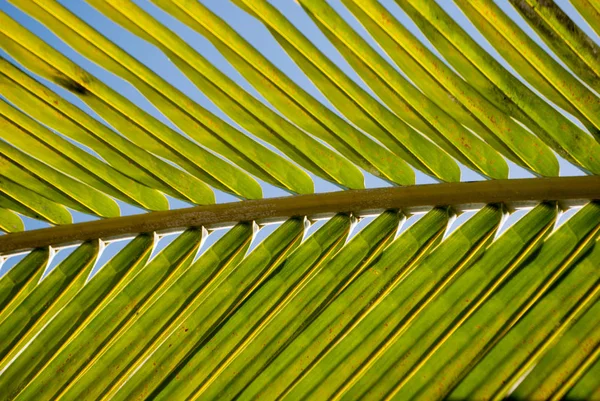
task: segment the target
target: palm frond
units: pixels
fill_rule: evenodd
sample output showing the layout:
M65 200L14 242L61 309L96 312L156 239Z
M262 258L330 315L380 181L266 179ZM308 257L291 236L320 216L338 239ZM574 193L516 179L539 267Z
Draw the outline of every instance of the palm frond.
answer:
M260 399L592 399L600 395L600 102L599 7L592 0L571 0L571 4L537 0L484 1L455 0L456 7L431 0L362 1L299 0L294 12L306 19L302 27L278 4L264 0L232 0L232 4L296 65L320 93L312 92L271 59L212 4L187 0L152 0L152 4L119 0L88 0L89 10L112 29L147 43L188 79L186 90L132 55L102 27L71 5L52 0L8 0L67 45L85 63L57 49L13 9L0 3L0 231L0 262L9 267L0 278L0 400ZM205 41L237 71L235 77L180 33L182 28ZM105 79L98 67L132 88L156 108L152 112ZM509 179L520 168L536 178ZM270 198L273 186L293 196ZM145 213L121 216L129 204ZM31 218L51 225L31 231ZM375 177L390 188L368 188ZM569 168L580 170L582 177L564 177ZM238 198L237 202L221 203L222 193ZM321 194L325 182L341 190ZM211 104L203 103L194 93L198 89ZM120 251L112 251L114 241L124 241ZM177 199L193 207L173 208ZM437 184L419 185L425 176Z

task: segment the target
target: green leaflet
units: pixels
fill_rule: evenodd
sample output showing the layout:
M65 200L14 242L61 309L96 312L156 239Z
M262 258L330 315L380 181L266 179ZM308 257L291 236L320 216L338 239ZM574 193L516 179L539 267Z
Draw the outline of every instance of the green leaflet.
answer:
M597 159L592 152L592 159L583 143L591 143L589 136L523 84L503 67L471 38L438 6L434 4L404 0L395 0L419 26L432 42L468 82L493 103L508 114L524 123L541 139L566 159L594 167ZM479 27L478 23L469 12L470 6L465 2L457 0L458 5L471 19L474 24ZM527 68L522 69L533 84L544 77L536 77L534 73L529 74ZM506 52L508 60L514 63L527 63L521 59L512 60L516 52ZM561 95L554 96L546 90L540 88L541 92L553 100ZM509 45L502 42L496 45L500 49ZM493 35L481 28L481 32L487 36ZM589 149L594 149L596 144L591 144ZM490 31L493 27L484 25ZM493 41L495 37L491 36L489 40Z
M584 375L566 395L565 398L575 400L594 400L600 398L600 386L598 386L598 378L600 375L600 359L598 359L598 355L596 355L596 361Z
M155 350L136 365L127 379L128 380L109 397L114 400L127 399L138 396L148 396L177 370L178 366L189 358L212 337L216 328L220 326L226 318L236 311L240 305L280 264L300 242L304 226L302 219L294 218L288 220L269 236L248 256L235 268L226 270L227 276L222 278L218 285L205 290L201 299L194 302L194 310L175 327L170 330L168 334Z
M84 284L97 258L100 248L100 242L96 240L82 244L48 274L8 316L4 314L4 318L0 323L0 366L6 366L7 357L14 354L19 347L27 343L51 318L55 313L63 307ZM5 388L1 383L0 388Z
M488 145L454 120L457 116L456 110L460 110L459 117L467 118L471 126L476 125L478 132L485 129L462 109L459 103L443 89L434 84L435 99L427 90L422 93L401 76L364 42L347 26L341 30L340 20L333 10L327 10L328 19L321 17L327 11L315 9L319 18L312 16L316 23L354 68L372 88L399 116L415 126L447 152L472 169L492 178L508 177L508 168L501 156ZM412 61L410 56L401 57L402 48L390 41L388 36L363 12L353 3L343 2L392 58L419 87L431 87L430 76L417 65L403 65L402 60ZM432 159L426 151L422 157L428 161ZM369 59L364 52L371 56L377 55L378 59ZM406 107L399 107L402 103L406 103ZM436 100L445 104L435 104Z
M562 398L585 373L599 356L600 332L600 303L597 299L592 307L587 310L560 338L545 354L510 396L513 399L541 399ZM597 253L600 251L597 242L593 252ZM585 259L589 260L590 256Z
M539 152L538 148L545 149L537 139L526 131L515 129L516 123L511 120L511 115L486 98L423 45L406 29L379 3L372 1L357 2L353 0L345 0L344 3L372 34L387 52L414 82L432 99L439 102L441 107L459 121L472 129L497 150L509 158L516 159L517 163L531 169L532 154ZM490 157L488 152L462 144L476 154L472 157L485 160L490 164L489 168L499 169L494 158ZM528 153L515 152L524 143L531 144ZM466 109L472 116L470 120L460 116ZM460 138L454 138L453 143L462 143L462 133ZM474 125L471 121L474 117L478 124ZM416 73L423 70L421 74Z
M484 62L488 63L488 68L496 63L496 69L505 72L506 83L514 85L515 89L520 90L520 96L529 96L524 99L534 103L535 108L525 109L529 106L526 102L521 106L531 119L535 120L534 124L516 114L530 129L563 157L592 171L596 171L598 164L597 143L560 113L523 86L517 79L501 67L490 57ZM481 33L499 49L504 57L537 89L570 112L582 121L593 135L600 139L600 130L596 127L578 110L573 111L574 106L570 103L565 108L564 101L570 101L564 95L559 93L557 87L536 69L535 65L523 54L519 53L503 35L497 27L489 22L471 5L464 1L459 0L457 4ZM508 91L502 87L504 92L511 96ZM541 110L548 114L540 115ZM560 94L548 93L554 91Z
M36 121L11 106L3 100L0 104L0 137L31 156L87 184L95 189L150 210L162 210L168 208L168 201L158 192L140 184L123 175L113 168L49 130ZM101 215L115 216L119 215L118 205L108 197L98 193L93 197L89 194L81 194L81 189L76 197L98 198L95 205L86 205L91 210L101 209ZM31 162L27 167L31 168Z
M550 235L544 242L540 250L525 261L503 286L499 289L445 341L436 352L396 394L394 398L415 397L423 399L445 398L460 381L490 349L527 312L570 266L572 262L587 250L600 229L600 205L591 202ZM435 376L435 386L430 385Z
M205 190L202 182L177 168L167 163L124 138L80 109L76 107L4 59L0 58L0 87L4 96L15 105L44 124L94 150L112 166L128 176L151 188L157 189L170 195L196 203L202 203Z
M406 41L396 41L384 31L383 27L398 29L402 32L402 28L386 10L376 4L377 13L372 17L359 8L365 6L365 2L357 3L345 1L345 5L392 59L395 63L414 83L418 83L418 88L430 99L457 121L481 136L489 143L487 144L468 131L456 132L452 132L453 136L441 136L428 126L423 132L433 139L446 151L468 167L494 178L506 177L508 173L508 168L506 164L490 145L500 152L504 152L507 157L512 157L513 153L506 150L506 146L493 135L486 126L474 117L470 110L465 107L437 81L437 77L428 73L403 47ZM419 55L429 50L417 47ZM386 21L385 25L380 23L381 18ZM409 108L409 113L415 113L413 109ZM436 59L436 67L441 60ZM424 129L419 124L418 129Z
M447 287L415 317L409 328L397 338L396 343L386 344L385 352L352 387L344 398L390 398L407 381L418 372L419 366L425 363L454 331L488 299L495 289L501 286L527 257L535 252L553 228L557 214L557 206L552 204L541 204L527 214L489 246L481 258L458 277L455 282Z
M131 102L53 49L10 19L4 14L0 12L0 21L14 31L16 37L28 42L30 47L39 48L39 56L1 32L2 46L28 69L61 86L78 96L120 132L139 146L149 149L159 155L170 158L175 154L175 162L183 161L183 166L193 165L193 173L200 174L202 179L211 177L209 184L239 196L250 198L259 198L263 195L259 184L247 174L212 154L165 125L136 106ZM244 168L269 182L270 177L251 165ZM204 128L196 123L194 129L204 133ZM210 145L220 146L218 140ZM51 55L53 64L46 61Z
M49 261L51 252L49 248L43 248L30 251L27 256L9 270L0 280L0 321L2 321L11 314L12 310L22 302L37 285Z
M2 141L0 144L0 174L10 180L30 190L35 192L39 195L59 204L87 213L95 214L93 209L87 208L85 202L79 202L69 196L72 192L71 183L75 189L75 198L79 190L90 200L92 194L97 193L102 199L107 197L105 195L80 182L75 180L60 172ZM28 135L15 130L15 135ZM54 179L57 179L58 184L54 187ZM0 122L5 121L0 116ZM64 192L59 188L65 188Z
M313 193L313 185L309 176L293 164L273 153L249 137L245 135L199 105L103 36L83 21L55 2L38 2L39 6L29 3L18 3L31 14L42 21L77 50L99 64L131 83L160 110L186 133L204 145L213 149L242 167L249 166L280 186L294 192ZM143 20L152 21L143 11L136 7L135 20L139 22Z
M122 96L118 99L127 107L139 114L144 120L140 123L132 120L126 115L118 111L91 92L82 98L87 104L121 133L126 136L137 145L176 163L184 168L189 173L216 188L242 198L257 199L262 197L262 190L257 182L242 170L205 149L169 127L161 123ZM260 171L251 171L262 178ZM116 98L120 96L115 91L111 94ZM268 183L271 178L263 177Z
M286 392L298 377L298 372L309 369L316 357L328 348L329 342L349 324L354 325L371 309L378 304L377 300L384 296L430 251L439 243L449 221L449 210L434 209L403 233L386 248L378 259L371 263L357 279L353 282L311 323L294 339L278 355L256 380L257 385L252 384L248 390L261 388L264 393L276 396Z
M485 60L491 68L487 70L488 74L498 71L494 82L489 78L458 48L439 31L430 22L405 0L396 0L397 4L404 10L427 38L462 77L497 107L509 115L515 117L535 133L544 136L543 129L522 109L517 104L517 100L508 96L516 90L522 91L521 99L529 97L535 102L535 94L505 70L503 66L484 54ZM529 64L525 58L515 51L502 35L490 24L478 24L476 20L472 20L479 30L501 55L506 60L530 83L546 97L568 112L576 116L591 132L600 134L599 130L574 107L569 103L567 99L543 78L535 68ZM465 3L461 3L463 12L473 18L477 13L469 13L473 9ZM521 166L521 164L516 155L510 153L510 149L506 148L507 156ZM461 28L448 21L452 33L458 33ZM474 51L485 52L481 47L473 46ZM548 112L556 112L551 107ZM541 107L548 107L541 102ZM562 152L563 157L569 156ZM507 80L502 81L497 78Z
M343 328L328 327L334 330L331 346L315 349L315 354L309 355L307 370L300 375L287 390L285 394L288 399L311 396L320 399L338 398L342 394L363 375L365 370L379 357L379 353L386 349L386 345L407 328L418 313L424 307L465 268L475 261L491 240L503 215L502 208L496 204L484 208L455 231L415 266L410 266L408 271L382 299L376 300L376 308L368 308L366 316L359 314L357 325L352 321ZM247 394L256 394L257 387L253 384L248 389ZM298 352L297 348L290 347L287 352ZM318 327L314 326L308 333L318 331ZM369 299L363 301L369 303Z
M461 64L455 64L458 70L467 80L471 79L468 73L473 68L467 64L471 63L485 75L487 79L475 76L476 80L471 83L488 98L497 98L496 105L500 107L499 103L507 103L501 98L506 97L516 104L534 124L527 124L535 133L554 149L567 158L572 154L585 161L583 154L585 148L578 146L577 137L587 135L571 122L521 83L486 52L471 38L438 6L434 4L420 2L396 0L412 17L416 14L432 23L442 36L456 48L449 48L447 43L442 43L446 51L444 55L448 52L458 51L463 53L463 58L456 56ZM507 137L517 138L524 131L512 130L505 133ZM520 154L524 162L531 163L530 156ZM547 165L556 171L558 166L556 161ZM508 114L522 120L521 113L513 113ZM511 149L518 155L519 144L512 144L517 146ZM536 147L532 147L528 150L536 153ZM537 124L541 129L535 129ZM490 86L490 80L494 85Z
M419 152L427 148L431 159L435 159L440 150L430 143L426 144L422 142L423 138L409 126L371 96L338 68L335 64L326 57L293 25L285 19L281 13L265 1L247 1L243 0L234 2L260 20L289 55L336 108L361 129L373 136L395 153L417 168L428 174L444 178L439 172L433 172L430 166L419 159ZM362 150L362 154L377 167L380 163L376 160L382 157L373 152L373 147L364 146L371 141L361 140L361 144L356 144L356 138L346 136L346 142Z
M142 355L147 355L151 348L156 348L164 336L164 332L171 330L186 312L206 287L216 280L221 272L244 256L252 238L252 223L242 223L233 228L208 250L159 296L145 311L134 317L124 326L119 337L114 337L85 373L77 382L70 385L69 391L65 394L65 398L98 398L109 393L111 387L119 389L120 379L126 379L131 368L136 362L143 361Z
M103 217L115 217L120 215L119 205L113 200L99 191L62 173L4 142L0 142L0 174L25 187L55 202L80 211ZM5 136L13 137L27 137L28 133L20 129L0 116L0 125L4 128ZM47 152L48 158L54 156L51 152Z
M76 334L46 361L44 366L39 369L29 383L19 381L18 386L12 385L16 399L27 400L34 398L48 398L62 394L75 379L85 371L89 363L93 361L94 357L131 317L147 304L148 300L157 289L179 270L183 269L191 263L203 237L201 229L189 229L179 236L147 264L143 264L137 272L108 299L103 300L96 310L78 330Z
M0 207L11 210L30 217L46 221L52 224L68 224L72 222L72 217L68 210L63 206L51 201L11 180L0 175Z
M180 399L191 394L199 394L212 383L236 356L248 348L263 349L262 343L253 341L263 328L280 313L285 313L285 306L296 293L295 289L307 283L322 266L330 260L343 246L351 225L351 218L346 215L336 215L294 251L261 288L254 293L219 330L207 344L196 352L170 381L157 391L156 399Z
M570 0L570 2L579 12L596 33L600 35L600 4L592 0Z
M4 208L0 208L0 230L6 233L23 231L25 229L24 224L19 215L10 210Z
M434 135L432 139L437 142L446 140L434 134L456 138L455 133L459 133L464 136L468 147L471 136L469 132L417 89L405 79L377 53L325 2L301 2L305 10L328 38L358 73L362 75L363 79L388 106L402 118L406 118L406 113L401 112L402 107L397 107L398 104L406 103L419 114L425 124L433 127ZM452 181L459 178L455 177L456 167L447 160L436 157L431 157L425 149L427 141L423 138L413 134L397 138L406 147L411 148L421 162L427 164L430 169L438 174L442 169L446 181ZM459 141L453 141L455 147ZM432 132L430 128L425 133Z
M367 171L374 172L372 168L365 165L366 159L360 155L359 149L351 149L340 138L345 136L344 131L354 132L354 128L317 101L296 85L222 20L198 2L188 2L155 0L154 3L208 39L219 51L265 98L294 123L307 132L325 140L347 157L359 165L367 167ZM335 177L348 188L364 188L363 178L358 169L346 160L342 165L338 160L331 168L329 174Z
M558 5L553 2L549 2L537 0L510 0L512 4L544 41L561 59L567 66L596 91L600 90L600 47L580 29Z
M564 96L588 119L598 128L600 128L600 99L595 95L560 65L530 38L498 7L492 3L475 0L458 0L459 5L464 1L469 1L479 14L495 27L508 41L521 54Z
M449 398L504 399L509 391L520 377L533 367L540 357L569 326L597 300L600 293L600 248L595 246L595 250L585 256L570 269L564 273L564 277L547 292L509 332L502 337L493 348L466 376L451 394Z
M348 162L280 116L244 90L200 55L191 47L175 34L132 3L116 2L102 2L94 1L94 6L129 30L158 47L188 76L193 83L230 117L253 134L272 144L304 168L325 179L336 182L338 178L336 174L337 169L336 164L347 164ZM312 183L305 176L303 185L302 192L313 192ZM299 184L303 180L296 179Z
M451 142L456 146L470 146L461 143L463 137L469 138L469 132L433 102L407 81L338 16L325 2L307 2L306 6L311 12L313 19L317 20L342 42L366 63L385 81L387 85L400 93L413 108L419 112L426 121L447 137L452 138ZM557 162L551 152L542 143L512 120L503 118L501 113L493 113L494 108L489 108L483 113L478 115L497 136L527 163L528 167L543 175L556 175ZM512 131L520 138L528 138L524 142L532 145L524 147L521 143L517 144L514 138L506 134ZM486 149L487 153L496 154L491 149L480 143L478 153ZM478 155L478 164L484 159L483 155ZM484 171L490 171L489 165ZM499 173L504 170L499 168ZM485 114L486 119L481 118ZM532 144L536 144L536 150Z
M267 315L268 319L262 320L262 316L257 316L261 323L254 332L251 346L243 347L233 360L228 362L228 366L217 375L209 386L196 389L194 396L207 399L230 399L234 397L248 398L242 392L268 365L284 346L295 338L302 330L307 325L357 277L361 274L368 265L382 253L388 243L392 241L400 221L400 215L394 211L387 211L382 214L347 243L333 258L313 272L307 281L303 281L287 283L286 295L290 294L285 304L275 316Z
M113 294L121 281L145 263L150 255L154 241L152 235L142 234L134 239L122 250L101 268L98 272L52 319L26 347L20 349L16 348L12 355L6 359L8 364L1 365L0 386L7 395L13 394L19 387L28 382L62 345L69 341L72 335L76 331L89 320L89 315L101 305L103 298L108 297Z
M508 41L513 45L516 50L529 60L531 64L535 66L546 79L570 100L572 104L591 120L598 127L598 116L590 116L591 113L597 112L599 102L591 92L538 45L513 21L497 6L482 3L477 0L473 1L468 0L481 16L493 24ZM600 88L598 77L588 69L583 69L582 63L578 63L573 59L567 60L563 51L552 43L548 45L565 63L572 70L596 91ZM533 26L542 39L548 43L548 28L547 23L537 24L532 21L532 17L537 14L525 3L519 4L511 1L521 13L529 24ZM538 4L538 13L540 8Z

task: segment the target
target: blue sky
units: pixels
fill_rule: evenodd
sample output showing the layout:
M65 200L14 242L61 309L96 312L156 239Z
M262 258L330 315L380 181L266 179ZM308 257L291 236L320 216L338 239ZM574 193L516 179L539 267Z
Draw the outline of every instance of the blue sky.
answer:
M245 131L212 104L160 51L112 22L82 0L59 0L62 4L200 104L239 129ZM315 97L333 109L330 104L295 65L260 23L227 0L202 0L203 3L223 18L278 67ZM64 54L165 123L178 129L129 84L81 56L43 26L14 7L20 0L0 0L0 9ZM229 64L204 38L163 12L147 0L133 0L139 5L182 37L199 52L259 99L264 100ZM319 31L294 0L271 0L298 28L353 79L368 91L372 93ZM506 66L509 70L514 71L479 34L451 1L440 1L441 5L487 50ZM427 41L408 18L392 0L381 0L382 4L399 20L434 51ZM338 0L328 1L340 14L382 54L386 56ZM564 11L599 44L600 40L567 1L558 2ZM499 1L499 5L542 46L548 48L525 23L507 1ZM44 82L70 101L96 116L85 104L72 94L48 82ZM313 176L317 192L340 190L333 185ZM264 183L263 188L266 197L285 196L286 192ZM582 175L580 171L561 159L561 175ZM366 187L380 187L388 184L366 173ZM511 164L511 178L532 177L526 171ZM481 180L480 176L465 168L463 172L463 181ZM140 209L120 203L123 214L141 213ZM222 202L235 201L232 196L218 192L217 201ZM419 173L416 180L418 184L434 182L431 178ZM26 223L28 229L40 227L45 225L28 219ZM76 221L90 220L89 216L75 213ZM172 199L172 207L184 207L189 205ZM11 58L0 50L3 57Z

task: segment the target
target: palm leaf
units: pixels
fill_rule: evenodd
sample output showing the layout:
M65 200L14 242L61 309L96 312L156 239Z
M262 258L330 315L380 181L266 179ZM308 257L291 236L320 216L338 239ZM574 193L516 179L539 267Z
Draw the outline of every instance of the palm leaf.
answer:
M600 394L599 388L597 384L597 375L600 370L600 363L596 358L596 362L591 367L587 366L584 368L583 377L580 377L574 386L566 388L562 394L558 394L561 396L566 392L566 396L575 399L592 399L597 398L598 394Z
M34 250L28 253L26 257L17 264L7 273L3 277L1 282L2 288L2 308L0 313L0 319L4 319L36 287L47 266L49 259L51 259L51 252L50 248Z
M557 341L556 345L550 348L546 354L541 358L534 368L517 389L513 395L517 398L540 398L563 397L569 389L573 386L598 358L598 351L589 352L588 345L597 350L599 332L598 323L600 303L596 300L588 308ZM597 253L597 248L593 251ZM586 344L582 348L581 344Z
M0 231L0 371L0 400L159 399L592 399L599 395L600 119L598 40L600 7L592 0L571 0L572 4L533 0L488 1L455 0L456 7L431 0L256 1L207 2L184 0L58 2L53 0L24 0L0 6ZM185 81L184 86L133 50L130 43L144 44ZM238 17L258 33L258 42L239 24ZM525 172L535 178L509 179ZM134 97L134 89L154 110ZM290 195L273 199L282 190Z

